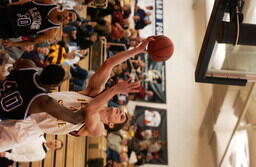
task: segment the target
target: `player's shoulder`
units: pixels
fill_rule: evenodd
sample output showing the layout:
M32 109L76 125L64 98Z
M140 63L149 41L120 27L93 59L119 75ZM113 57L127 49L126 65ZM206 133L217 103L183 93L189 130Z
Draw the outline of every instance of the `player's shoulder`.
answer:
M27 59L21 58L17 60L14 65L14 69L18 70L19 69L34 68L36 68L37 67L35 63L33 61L29 59Z

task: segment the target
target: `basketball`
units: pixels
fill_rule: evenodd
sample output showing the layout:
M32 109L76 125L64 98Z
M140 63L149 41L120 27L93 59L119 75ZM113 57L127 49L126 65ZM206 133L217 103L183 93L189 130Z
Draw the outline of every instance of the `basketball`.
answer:
M155 61L159 62L168 60L173 54L174 48L173 42L167 37L163 35L159 35L161 36L155 36L154 39L155 39L154 41L150 41L148 47L148 53L150 58Z

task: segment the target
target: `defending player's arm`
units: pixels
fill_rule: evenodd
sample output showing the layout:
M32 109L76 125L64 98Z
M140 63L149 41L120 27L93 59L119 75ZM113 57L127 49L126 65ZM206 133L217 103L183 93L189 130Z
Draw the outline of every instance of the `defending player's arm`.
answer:
M41 43L46 41L47 40L54 38L56 35L58 28L54 28L56 29L51 29L39 34L38 36L32 39L27 40L23 41L18 41L18 42L7 40L3 40L2 44L4 45L2 46L9 47L15 46L18 47L22 47L33 44Z
M46 112L56 118L60 120L66 121L71 123L76 124L81 122L84 121L84 109L80 109L82 110L76 112L72 112L71 110L64 107L59 104L58 103L57 101L50 97L46 95L45 95L38 97L33 103L30 108L29 113L35 113Z
M94 96L100 93L103 89L107 80L109 79L112 69L117 65L138 54L141 53L145 52L147 50L145 50L147 46L150 41L154 40L153 37L149 37L143 41L139 46L134 49L126 51L120 52L106 60L95 73L91 78L89 81L88 87L83 91L78 92L85 95Z

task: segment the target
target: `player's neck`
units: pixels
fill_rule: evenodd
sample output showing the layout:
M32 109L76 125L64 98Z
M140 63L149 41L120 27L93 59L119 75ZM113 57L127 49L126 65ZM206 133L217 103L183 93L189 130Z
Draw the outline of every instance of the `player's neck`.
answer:
M100 118L101 121L106 124L108 123L108 114L106 110L104 109L99 112Z
M39 79L39 76L36 76L37 83L42 87L48 91L50 91L54 90L54 88L47 85L41 83Z

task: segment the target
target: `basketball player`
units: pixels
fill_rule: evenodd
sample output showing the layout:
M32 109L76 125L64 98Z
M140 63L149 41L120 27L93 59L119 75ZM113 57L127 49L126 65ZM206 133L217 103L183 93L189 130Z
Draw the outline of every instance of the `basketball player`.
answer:
M0 83L0 120L11 119L25 119L29 115L33 113L47 112L57 118L63 120L68 121L75 124L81 122L84 118L80 118L85 114L82 110L80 112L74 113L71 112L67 109L61 106L53 99L47 95L48 91L62 83L67 77L66 73L62 67L57 65L50 65L44 68L40 74L38 70L31 68L37 66L31 60L25 59L21 59L16 62L15 69L11 71L4 81ZM47 107L51 106L51 108Z
M76 135L89 136L99 136L105 134L105 129L114 131L121 129L128 119L125 112L117 108L109 108L105 107L108 101L116 94L123 93L138 92L137 88L141 85L137 82L131 83L127 81L119 83L108 89L102 92L105 84L109 77L112 70L116 65L121 63L129 58L134 56L137 54L144 52L148 42L152 40L152 38L147 38L136 48L131 50L118 53L114 56L105 61L103 65L97 70L90 80L87 88L79 93L75 92L61 92L51 93L50 96L55 99L61 104L66 107L70 107L75 111L79 110L85 106L85 113L84 122L76 125L61 121L45 113L40 113L32 114L27 119L22 121L10 120L3 121L0 125L0 151L3 151L18 144L17 142L21 143L38 135L41 133L58 134L66 134L73 131L77 131Z
M32 39L24 41L17 42L6 40L2 42L5 47L17 46L22 47L26 45L34 44L43 42L46 40L54 38L58 29L60 28L61 23L65 24L76 21L77 17L76 12L72 9L68 9L62 10L55 4L50 0L37 0L29 2L19 5L10 5L6 7L0 7L0 38L5 39L12 38L16 38L20 36L36 35L36 37Z

